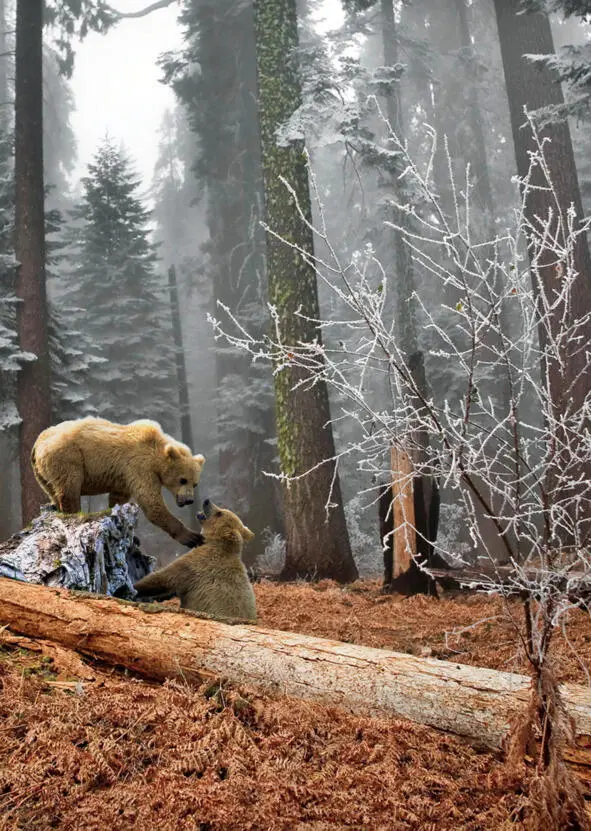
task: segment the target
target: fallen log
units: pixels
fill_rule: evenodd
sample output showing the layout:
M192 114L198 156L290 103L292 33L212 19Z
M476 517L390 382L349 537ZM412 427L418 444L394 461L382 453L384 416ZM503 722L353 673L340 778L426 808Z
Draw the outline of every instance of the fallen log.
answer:
M566 595L572 603L591 600L591 573L576 569L554 572L540 568L523 567L517 575L515 568L510 566L494 566L488 565L478 568L428 569L429 574L446 590L496 592L502 585L505 595L528 596L538 599L538 596L551 590ZM529 585L526 593L524 589L524 583Z
M159 681L179 676L189 683L220 675L233 683L255 685L267 691L321 701L361 713L394 715L470 738L487 747L500 748L513 717L529 702L530 680L525 676L446 662L247 625L221 623L186 612L166 611L166 607L143 605L108 598L74 595L64 590L0 579L0 623L23 635L42 638ZM587 769L591 764L591 690L567 683L560 688L568 711L575 723L579 747L571 749L572 759Z
M0 544L0 576L28 582L74 589L131 599L136 595L132 585L152 569L153 561L140 551L136 532L139 508L129 502L100 513L61 514L47 507L27 527Z

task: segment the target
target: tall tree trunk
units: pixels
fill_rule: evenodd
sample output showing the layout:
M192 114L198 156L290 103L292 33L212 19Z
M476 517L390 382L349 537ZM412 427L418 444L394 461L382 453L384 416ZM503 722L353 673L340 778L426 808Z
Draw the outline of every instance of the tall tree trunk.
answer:
M415 283L411 253L404 239L403 232L392 230L396 261L396 303L395 308L396 334L401 350L408 356L418 350L418 342L414 309L414 302L411 298L415 289ZM384 66L395 67L398 63L398 38L394 13L393 0L381 0L382 33ZM402 143L405 139L405 129L401 97L400 84L397 83L390 87L386 95L386 111L391 129ZM395 200L404 201L403 187L395 176L392 176L390 185ZM407 228L409 222L405 214L397 209L393 208L393 223Z
M456 207L454 201L464 189L467 165L470 170L472 215L476 214L482 225L482 241L495 239L494 200L491 185L488 156L479 97L479 65L472 42L468 9L466 0L431 0L429 12L429 40L434 52L434 74L437 79L433 90L434 116L438 137L433 171L441 206L452 227L456 221ZM492 370L491 385L487 390L499 404L500 411L505 414L510 411L509 385L503 364ZM485 331L484 339L491 347L486 359L494 366L497 362L496 355L504 346L498 334ZM452 309L460 298L457 290L446 288L445 304ZM502 308L500 313L503 330L508 335L510 327L506 309ZM445 372L438 380L439 390L446 390L449 380ZM450 158L456 193L451 182L445 141Z
M177 282L176 267L172 264L168 270L169 288L171 307L172 328L175 348L175 357L178 387L181 435L182 442L193 449L193 441L185 359Z
M464 77L466 82L468 111L467 115L468 123L472 138L471 168L474 179L476 196L478 207L487 214L490 228L494 209L494 202L489 172L488 154L484 134L482 112L480 104L476 73L476 63L470 30L467 4L466 0L454 0L457 14L460 43L460 47L463 52Z
M12 62L9 57L9 51L7 35L8 28L6 4L6 0L0 0L0 130L5 131L9 129L11 124L11 109L9 103L9 85L8 81L9 71L9 67L12 68Z
M525 125L524 106L530 111L563 102L562 90L555 73L548 68L536 66L525 58L525 54L553 54L554 48L549 19L545 13L519 14L520 0L494 0L508 98L518 175L525 178L530 166L530 153L538 152L531 131ZM563 314L567 324L572 323L574 314L579 319L589 316L578 340L559 341L559 354L548 357L542 369L544 378L547 377L554 418L559 423L581 410L591 387L591 365L588 359L588 346L591 341L591 259L586 235L579 234L575 245L574 260L578 276L572 288L569 309L561 304L539 328L540 344L544 350L548 345L548 334L554 341L562 327ZM552 232L556 232L556 208L560 211L563 227L567 227L567 213L572 203L579 220L584 216L569 127L567 122L553 123L541 131L541 139L551 139L544 147L545 157L556 197L545 188L546 182L539 170L534 174L532 184L541 186L527 192L526 217L537 226L536 216L543 221L554 215ZM570 463L569 475L573 483L562 492L554 494L553 501L566 500L572 508L571 519L579 521L583 535L591 531L591 506L590 502L591 464L588 452L585 460L573 467L572 460L557 451L549 476L549 489L564 470L564 466ZM554 251L541 252L536 271L532 270L533 290L538 302L543 295L553 304L560 271ZM590 427L588 416L586 422L571 428L578 436L568 435L557 425L557 441L571 444ZM572 544L573 540L568 535L557 544ZM581 498L579 509L575 507L576 496Z
M208 223L211 241L214 299L226 305L250 329L264 331L268 325L264 271L265 235L260 225L263 190L256 95L256 60L253 7L249 4L236 13L233 0L195 4L199 29L199 60L203 71L205 101L198 101L203 126L201 130L208 185ZM265 548L265 530L282 531L280 496L276 482L263 473L274 468L274 449L271 440L275 435L271 372L264 378L265 368L233 349L218 346L215 358L218 391L218 420L219 470L226 500L256 535L246 554L247 563L253 563ZM236 58L220 66L219 56L229 44ZM237 401L228 393L237 383L243 385ZM261 388L266 381L269 393Z
M267 233L267 268L269 295L278 312L282 338L287 343L320 341L320 331L313 321L320 317L315 271L289 244L313 252L313 233L297 212L294 200L279 177L284 177L293 188L307 221L311 223L311 208L304 148L302 141L279 147L276 141L276 130L300 104L301 96L293 52L298 43L296 0L255 0L255 18L263 174L267 223L286 243ZM345 520L339 478L333 460L335 453L327 388L321 381L308 390L296 386L302 378L301 371L285 367L275 375L277 433L282 472L287 476L297 476L324 461L313 473L286 484L283 491L286 527L286 561L282 577L329 577L342 581L355 580L358 575L351 551ZM332 484L331 508L327 517L325 510Z
M22 521L25 525L36 515L45 496L35 480L30 460L30 453L38 434L50 424L51 412L50 374L45 264L44 198L42 112L42 44L43 0L20 0L17 4L15 77L15 229L14 244L17 263L15 292L20 301L17 308L17 327L20 349L36 356L36 360L24 365L19 374L17 400L22 423L20 429L20 464Z
M415 289L415 279L411 253L402 232L393 230L393 237L396 256L396 338L409 363L415 381L423 392L427 386L422 355L418 350L418 336L412 296ZM381 493L378 510L382 540L389 535L384 551L384 587L410 594L435 592L435 584L418 566L414 559L408 562L404 554L406 543L395 545L395 522L394 483L389 483ZM433 544L435 540L439 505L439 490L433 477L422 475L414 478L410 489L414 503L414 527L416 531L416 552L419 561L432 565ZM381 0L382 29L384 64L393 68L398 62L398 36L392 0ZM398 82L386 94L387 115L391 128L401 142L406 139L400 86ZM410 229L410 220L403 212L393 208L393 224ZM424 461L426 442L418 443L411 453L415 463ZM403 187L393 176L391 186L395 200L405 201ZM414 368L420 364L420 378L415 377ZM437 521L432 521L437 510ZM394 453L395 458L400 458L399 453Z
M469 163L476 205L487 217L490 228L494 206L489 174L489 166L477 86L477 67L470 32L466 0L433 0L430 14L430 41L435 51L436 76L439 80L434 89L435 117L439 140L434 172L446 212L450 217L455 215L444 149L444 135L447 139L449 151L458 182L464 181L464 167Z

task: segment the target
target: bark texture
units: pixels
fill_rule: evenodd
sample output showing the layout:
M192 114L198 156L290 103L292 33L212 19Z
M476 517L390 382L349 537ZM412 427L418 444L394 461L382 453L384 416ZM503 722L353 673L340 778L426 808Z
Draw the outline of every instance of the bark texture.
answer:
M194 5L195 11L197 48L192 59L201 65L202 80L198 89L192 91L191 111L203 148L203 164L197 169L203 174L208 190L207 219L210 237L212 278L215 304L226 304L249 331L260 334L268 328L267 291L265 277L265 234L261 225L263 193L256 87L256 53L253 6L249 2L238 9L234 0L208 0ZM277 482L263 473L275 469L273 439L275 435L272 371L261 363L253 364L248 355L218 343L215 353L217 383L219 470L226 501L256 535L245 553L245 563L252 564L265 550L265 529L283 533L280 489ZM233 55L231 60L220 61L220 55L226 52Z
M555 289L561 278L561 264L556 262L556 253L549 250L538 255L538 267L532 274L533 289L539 304L544 296L549 305L556 304L555 312L538 328L542 349L548 345L547 329L559 345L558 353L547 356L543 371L546 376L555 418L567 420L579 411L591 387L591 364L587 353L591 339L591 260L586 234L579 234L573 255L578 276L572 288L569 308L555 301ZM526 177L530 164L530 154L537 151L523 112L563 103L562 90L556 74L548 68L534 65L523 56L527 54L554 54L554 46L549 19L545 13L519 14L520 0L494 0L509 104L517 170L520 177ZM551 139L545 145L545 156L555 194L544 188L548 183L538 169L531 182L538 187L527 194L526 217L537 228L552 214L554 218L550 235L557 234L559 244L564 242L555 220L558 214L567 228L567 213L572 203L579 221L584 215L568 122L553 123L541 131L541 139ZM589 493L591 478L591 459L587 453L586 461L570 472L570 478L580 482L568 492L552 495L553 501L568 500L574 505L573 495L583 497L579 509L582 535L591 531L591 500ZM590 315L578 339L570 338L566 343L559 335L564 319L568 325L576 317L580 319ZM557 428L557 441L567 446L589 428L588 417L585 423L570 426L576 438ZM565 470L569 454L556 452L554 465L557 472ZM564 545L572 544L572 540L566 538L560 541ZM551 471L548 489L553 488Z
M294 199L279 177L284 178L294 190L306 219L311 223L311 209L306 161L303 142L295 141L279 147L275 133L300 104L300 90L293 52L298 43L296 0L255 0L255 17L262 156L266 222L275 234L267 233L267 268L269 299L277 310L281 335L285 343L312 342L322 337L314 321L320 318L315 270L292 246L313 253L313 234L298 213ZM351 551L344 514L339 479L332 459L335 453L327 388L321 380L310 388L296 385L303 380L302 372L286 366L275 374L277 438L282 473L290 477L302 474L323 460L328 460L312 473L283 487L286 534L286 559L283 578L331 578L341 581L355 580L358 575ZM332 482L333 486L330 514L326 517L325 508Z
M395 304L393 312L396 328L396 337L400 348L408 356L418 349L418 340L415 303L413 296L416 286L411 250L405 241L403 232L386 226L384 233L390 240L395 253ZM380 9L384 65L395 69L399 63L399 37L394 12L394 0L380 0ZM401 81L390 84L384 96L388 121L391 130L401 143L405 143L406 133L403 115L404 111L401 90ZM404 204L410 197L405 191L404 181L397 178L402 170L394 170L388 178L388 187L394 201ZM409 217L402 211L389 205L386 217L395 225L410 230L411 224Z
M366 714L390 714L474 739L482 745L500 748L514 714L521 712L530 700L530 679L524 676L430 659L422 659L399 653L240 624L233 625L199 618L191 613L162 611L163 607L143 607L106 598L76 597L61 589L53 589L0 579L0 623L23 635L42 638L158 680L181 676L188 683L210 676L223 677L234 683L255 685L270 692L321 701ZM569 755L583 764L591 761L585 742L591 742L591 692L586 687L569 684L560 687L566 707L576 726L577 748L570 748Z
M30 461L30 452L39 433L50 425L51 417L50 369L48 339L48 318L46 288L45 259L43 149L42 48L43 0L20 0L17 4L15 73L15 221L14 245L17 264L15 286L15 294L21 301L17 307L17 330L21 349L36 356L36 360L24 364L18 376L17 406L22 422L20 428L20 464L22 523L26 524L36 515L45 497L35 479Z
M141 553L135 532L138 518L138 506L128 503L98 514L59 514L52 510L43 511L27 528L0 544L0 576L15 580L74 589L127 598L135 597L134 583L152 570L152 560Z
M171 306L171 314L175 351L175 359L178 385L181 441L193 449L193 442L185 357L179 301L176 267L172 264L168 270L169 290Z

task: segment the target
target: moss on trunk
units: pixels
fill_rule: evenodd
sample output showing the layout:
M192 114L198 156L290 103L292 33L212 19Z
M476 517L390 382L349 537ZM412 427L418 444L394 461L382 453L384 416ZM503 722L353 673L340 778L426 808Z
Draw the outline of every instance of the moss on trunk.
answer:
M276 306L283 340L288 343L308 342L321 339L320 330L308 319L319 319L319 309L315 271L292 246L313 252L313 233L299 215L292 195L281 181L280 176L289 182L307 219L312 220L304 142L296 141L286 146L277 145L276 132L300 104L300 88L293 52L298 43L296 0L255 0L255 23L262 152L266 221L275 234L267 234L267 270L270 301ZM287 544L284 577L330 577L343 581L356 580L357 571L351 552L342 503L339 480L336 475L332 499L333 506L327 518L325 507L334 473L334 462L328 461L313 473L284 487L284 501ZM335 454L326 384L318 383L311 390L293 389L302 376L300 370L285 368L275 376L276 415L278 443L282 472L291 477L303 473L322 460L330 460Z

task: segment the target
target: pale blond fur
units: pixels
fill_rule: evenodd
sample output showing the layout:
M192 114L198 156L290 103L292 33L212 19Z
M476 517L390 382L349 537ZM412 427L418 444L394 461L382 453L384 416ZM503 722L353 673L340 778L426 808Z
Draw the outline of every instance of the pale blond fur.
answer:
M204 613L216 618L235 618L256 621L256 605L254 592L241 558L243 543L252 539L254 535L233 512L211 504L211 514L202 520L202 531L206 543L182 556L169 565L143 578L134 585L140 596L154 597L176 595L180 598L182 608Z
M171 491L180 507L193 502L193 491L198 482L205 459L202 455L193 455L188 447L165 434L157 422L142 420L126 425L117 424L101 418L88 417L80 420L67 421L49 428L40 434L33 448L31 459L37 480L56 508L65 513L80 512L80 496L109 493L109 506L129 501L136 501L149 520L180 542L191 547L201 542L201 536L188 528L168 511L162 497L161 487Z

